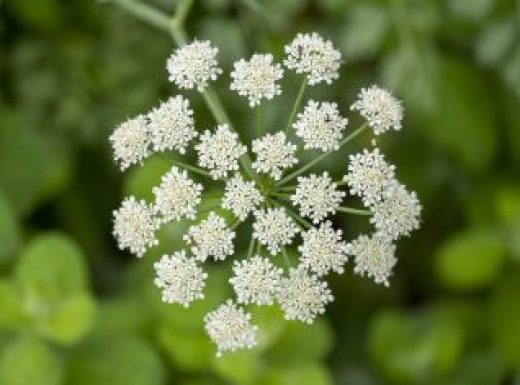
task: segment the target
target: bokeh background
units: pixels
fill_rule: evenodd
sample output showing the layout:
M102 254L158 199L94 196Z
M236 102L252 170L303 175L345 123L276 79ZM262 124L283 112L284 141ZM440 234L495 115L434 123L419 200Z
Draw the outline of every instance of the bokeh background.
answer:
M377 83L387 86L404 102L406 113L403 132L387 134L378 142L398 168L398 176L418 194L424 206L422 229L398 244L399 261L389 290L348 273L330 280L336 299L322 318L311 327L283 321L276 309L253 310L264 332L259 349L218 359L202 330L202 315L229 294L227 266L213 267L206 299L187 310L162 304L152 282L152 262L178 244L184 224L168 227L161 233L162 245L140 260L118 250L111 236L111 212L128 193L149 199L151 188L168 167L167 160L153 158L142 167L120 174L111 158L107 137L118 122L149 109L175 91L168 82L164 62L174 46L169 36L128 15L109 2L85 0L0 0L0 385L219 385L371 385L396 384L475 385L520 384L520 2L515 0L196 0L185 24L189 35L212 40L221 49L220 61L227 71L235 59L260 51L272 51L280 61L284 45L298 32L319 31L341 49L345 58L340 79L331 86L314 86L309 96L338 101L344 114L361 86ZM216 87L245 136L254 118L245 103L226 89L230 78L225 74ZM284 81L284 95L266 106L266 122L274 128L286 115L297 90L297 79L288 75ZM198 94L187 93L196 109L200 128L214 124ZM367 226L347 218L339 223L350 238ZM171 15L176 6L174 0L151 0L147 3ZM338 175L346 165L342 158L328 164Z

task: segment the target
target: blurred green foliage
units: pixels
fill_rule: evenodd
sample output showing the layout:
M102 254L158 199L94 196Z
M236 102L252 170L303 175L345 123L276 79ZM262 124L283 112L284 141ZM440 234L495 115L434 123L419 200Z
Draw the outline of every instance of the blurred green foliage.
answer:
M170 384L193 385L231 384L244 385L369 385L390 384L481 385L520 384L520 2L511 0L197 0L186 24L189 35L212 40L221 48L220 60L227 70L236 58L258 51L271 51L280 59L284 46L297 32L316 30L331 38L346 56L340 80L331 86L313 87L311 97L338 100L344 113L360 87L375 82L386 84L403 100L407 111L404 132L379 139L406 184L416 190L425 207L422 230L399 244L397 271L389 290L349 274L331 280L336 299L325 317L311 327L284 321L276 309L252 309L261 330L258 349L217 358L202 328L202 315L229 295L227 264L212 269L205 299L187 310L162 304L152 282L152 262L179 243L185 224L171 225L161 231L161 245L139 262L117 250L111 237L111 211L126 193L150 200L150 190L170 164L157 157L121 177L110 158L107 137L114 125L129 116L145 111L173 92L166 78L164 62L172 47L170 38L106 3L88 0L3 0L0 9L0 385L163 385ZM246 136L253 119L227 89L226 75L216 85L237 124ZM296 91L294 78L286 76L283 95L265 110L265 124L276 125ZM199 97L190 93L201 129L214 123ZM150 0L150 4L170 14L176 6L173 0ZM359 232L360 223L340 222L349 238ZM343 159L329 162L334 173L341 173Z

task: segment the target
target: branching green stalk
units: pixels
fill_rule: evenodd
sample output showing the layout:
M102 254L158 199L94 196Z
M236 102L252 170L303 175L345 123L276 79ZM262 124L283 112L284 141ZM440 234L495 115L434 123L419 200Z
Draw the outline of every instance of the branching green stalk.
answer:
M296 98L290 115L285 129L286 134L290 129L294 121L297 112L299 108L306 88L308 83L308 77L304 75L298 94Z
M290 174L277 183L277 186L281 186L295 178L315 165L333 153L331 152L325 152L318 156L314 159L299 169ZM368 123L365 123L348 136L343 139L340 143L338 151L346 144L352 140L362 132L368 127Z
M337 210L341 212L359 215L362 215L369 216L373 214L368 210L358 209L347 207L339 207Z

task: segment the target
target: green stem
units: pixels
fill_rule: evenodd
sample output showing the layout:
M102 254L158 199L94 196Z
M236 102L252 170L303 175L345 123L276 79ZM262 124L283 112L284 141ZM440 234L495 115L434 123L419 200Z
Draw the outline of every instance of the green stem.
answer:
M358 209L347 207L340 207L336 210L338 211L346 213L350 213L352 214L369 216L373 214L368 210Z
M252 256L255 244L256 241L254 237L251 237L250 243L248 248L247 259L251 258Z
M295 118L297 112L301 103L304 93L308 83L308 79L307 76L305 76L300 87L299 91L294 104L290 115L286 126L285 131L287 133L291 127Z
M257 119L257 137L261 137L263 133L262 116L262 109L261 105L259 105L256 107Z
M312 226L313 228L312 224L301 217L297 214L291 211L290 209L286 208L286 210L287 214L295 220L301 227L305 229L310 229Z
M277 186L281 186L298 176L312 167L333 153L331 152L325 152L318 156L314 159L308 163L284 178L276 184ZM368 123L365 123L341 141L338 150L346 144L352 140L362 132L368 127Z
M288 254L285 248L282 248L282 254L283 256L288 269L289 269L293 266L292 265L289 258Z
M168 33L171 33L171 22L169 18L163 13L152 7L139 1L133 0L109 0L113 3L117 5L122 9L131 15L146 22L151 25L155 27Z
M286 199L290 199L291 195L289 194L273 192L271 192L270 195L277 197Z
M193 172L207 177L212 178L211 174L201 168L187 164L181 161L175 160L171 160L172 163L177 166Z

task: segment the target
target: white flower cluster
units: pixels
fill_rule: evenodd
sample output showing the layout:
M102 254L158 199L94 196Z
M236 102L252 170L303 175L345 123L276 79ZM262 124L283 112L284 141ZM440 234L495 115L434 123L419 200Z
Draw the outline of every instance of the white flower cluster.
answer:
M397 261L395 241L419 228L421 208L417 195L397 180L395 167L386 160L379 148L365 149L360 153L344 157L346 175L337 178L324 169L305 174L308 170L316 170L322 160L334 152L344 150L346 144L364 130L378 135L386 131L400 129L403 113L401 103L389 92L375 86L362 90L350 110L358 110L367 122L347 136L347 120L336 103L311 100L300 110L306 84L329 83L338 77L341 55L331 44L316 33L297 36L285 49L284 65L302 76L302 85L286 121L276 127L287 127L285 131L263 127L260 109L256 121L258 134L250 143L242 144L230 120L198 135L189 102L181 96L173 96L147 114L130 119L118 126L109 138L115 160L122 170L141 163L155 152L175 151L171 167L152 190L154 201L149 203L131 196L124 199L120 208L113 212L113 233L120 247L140 257L157 244L156 232L169 221L185 221L187 230L183 235L184 246L154 263L156 274L155 281L164 302L188 307L194 300L203 299L207 276L202 264L210 258L216 263L230 263L226 259L233 257L232 276L228 279L235 296L204 316L205 330L217 348L217 354L256 346L257 327L251 323L252 316L240 306L280 306L285 318L311 324L333 298L325 277L332 273L342 274L352 260L354 272L387 286ZM202 92L223 73L216 60L218 50L206 41L196 41L174 51L166 64L170 80L182 89L196 89ZM235 63L230 88L248 99L251 108L281 93L282 67L268 54L255 54L248 60L240 60ZM347 241L343 231L334 227L334 215L349 213L363 215L374 229L373 233ZM250 238L247 253L235 252L236 231ZM364 207L345 207L346 193L358 198ZM319 156L297 158L305 150L320 150ZM202 191L214 191L220 188L224 192L202 197ZM292 134L303 141L299 145L291 143ZM212 93L204 99L210 103L217 94ZM217 114L220 123L224 114ZM186 159L176 158L186 153Z

